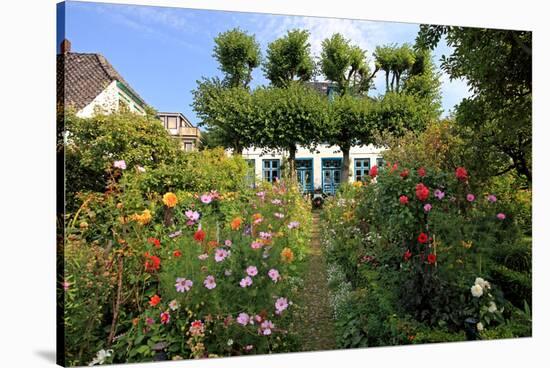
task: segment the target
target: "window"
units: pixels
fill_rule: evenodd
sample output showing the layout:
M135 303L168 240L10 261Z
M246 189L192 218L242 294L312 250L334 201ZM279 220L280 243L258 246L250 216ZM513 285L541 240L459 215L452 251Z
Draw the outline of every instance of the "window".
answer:
M193 149L193 143L191 142L184 142L184 150L187 151L192 151Z
M379 167L377 168L382 168L384 164L384 162L383 158L377 158L376 161L376 165Z
M354 160L354 165L355 181L361 181L368 175L370 168L370 159L368 158L359 158Z
M246 184L250 186L250 187L254 187L255 185L255 176L256 178L255 171L255 159L246 159L247 166L248 166L246 175L245 180Z
M168 116L167 119L167 128L170 129L177 129L177 117Z
M263 160L263 179L269 182L274 182L276 178L280 178L280 166L279 164L280 160L276 159L265 159L267 160Z

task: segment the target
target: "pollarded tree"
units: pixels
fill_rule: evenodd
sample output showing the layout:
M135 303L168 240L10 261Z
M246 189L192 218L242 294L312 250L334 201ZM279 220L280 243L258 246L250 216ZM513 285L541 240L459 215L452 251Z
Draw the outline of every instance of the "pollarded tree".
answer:
M201 120L198 125L202 127L207 127L216 137L218 141L222 141L224 146L228 148L232 148L236 154L241 154L243 149L251 145L256 142L256 134L257 130L254 126L255 110L250 92L247 88L241 87L237 87L227 88L218 78L198 80L196 89L192 91L194 100L192 105L197 115Z
M328 118L327 100L313 89L296 82L291 82L285 88L275 87L266 87L257 89L253 94L253 98L256 109L256 119L254 125L258 135L257 145L264 148L285 150L289 152L289 167L291 175L295 176L295 158L298 145L311 149L320 142L322 131L326 129Z
M343 154L343 159L342 178L347 181L350 175L350 150L352 146L362 144L374 144L378 124L376 119L375 110L375 102L369 98L359 97L348 95L338 96L331 102L329 107L330 117L327 128L324 132L324 140L333 145L337 145L341 150Z
M341 34L337 33L330 38L325 39L322 43L322 48L320 64L321 71L327 79L337 84L340 95L351 94L366 94L372 85L372 81L378 69L375 69L371 74L366 57L366 51L355 45L351 45L349 40L345 39Z
M219 34L214 40L215 44L213 52L213 56L219 62L219 68L225 75L224 84L229 87L248 87L252 78L251 76L253 69L259 66L261 61L261 56L260 47L253 35L249 35L245 32L235 28Z
M401 46L393 45L377 46L374 54L375 58L375 64L377 68L385 72L386 86L386 92L399 92L402 84L402 79L411 69L414 65L416 57L413 49L407 43Z
M268 44L266 61L264 64L263 69L265 76L270 81L273 86L280 87L284 87L294 80L305 81L310 80L314 73L314 62L311 56L310 45L308 41L309 35L309 31L296 29L287 32L285 36L274 41Z

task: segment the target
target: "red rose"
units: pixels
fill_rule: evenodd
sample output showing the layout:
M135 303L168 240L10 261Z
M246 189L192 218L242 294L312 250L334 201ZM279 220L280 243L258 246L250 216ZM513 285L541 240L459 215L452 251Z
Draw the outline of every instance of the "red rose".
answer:
M156 256L151 256L148 251L145 254L146 261L145 262L145 268L147 272L152 272L159 269L160 267L160 258Z
M424 167L420 167L417 171L417 172L420 177L424 177L426 175L426 171Z
M182 254L180 250L175 250L173 253L174 257L180 257Z
M435 264L436 260L436 255L432 253L433 254L429 254L427 258L427 262L430 264Z
M422 232L422 233L419 234L418 238L418 242L422 244L426 243L428 241L428 237L427 234L426 234Z
M151 237L149 238L148 239L148 243L153 244L156 248L160 248L160 240L156 238L152 237Z
M410 250L408 249L407 249L403 256L403 258L406 262L407 261L411 258L412 254Z
M403 170L400 174L400 175L403 179L407 178L409 174L409 171L410 170L407 169Z
M404 205L408 204L409 200L407 196L403 195L402 194L399 198L399 202Z
M370 169L369 174L373 178L377 176L378 172L378 167L375 165Z
M468 175L467 170L463 167L458 167L457 169L456 167L455 175L458 180L464 182L468 180Z
M202 242L205 238L206 234L204 230L200 229L196 231L194 235L194 239L199 242Z
M429 189L422 183L420 183L416 185L416 194L417 198L421 201L425 201L429 196Z

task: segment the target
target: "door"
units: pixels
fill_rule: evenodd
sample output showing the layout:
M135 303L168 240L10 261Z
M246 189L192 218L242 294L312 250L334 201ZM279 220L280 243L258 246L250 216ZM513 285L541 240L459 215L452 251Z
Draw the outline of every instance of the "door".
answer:
M302 189L302 193L309 193L313 192L313 159L296 159L295 164L296 162L297 179Z
M342 158L331 158L329 159L322 159L322 182L323 192L329 194L334 194L338 188L341 182L341 172Z

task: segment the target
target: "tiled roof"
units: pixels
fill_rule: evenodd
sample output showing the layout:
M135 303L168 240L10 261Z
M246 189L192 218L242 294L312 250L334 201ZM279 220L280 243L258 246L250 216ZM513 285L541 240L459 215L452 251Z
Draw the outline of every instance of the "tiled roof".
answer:
M77 111L85 107L111 83L115 80L123 84L138 100L143 106L147 103L138 95L106 59L102 55L94 53L75 53L69 52L57 55L57 96L59 102L64 101L65 107L73 106Z

